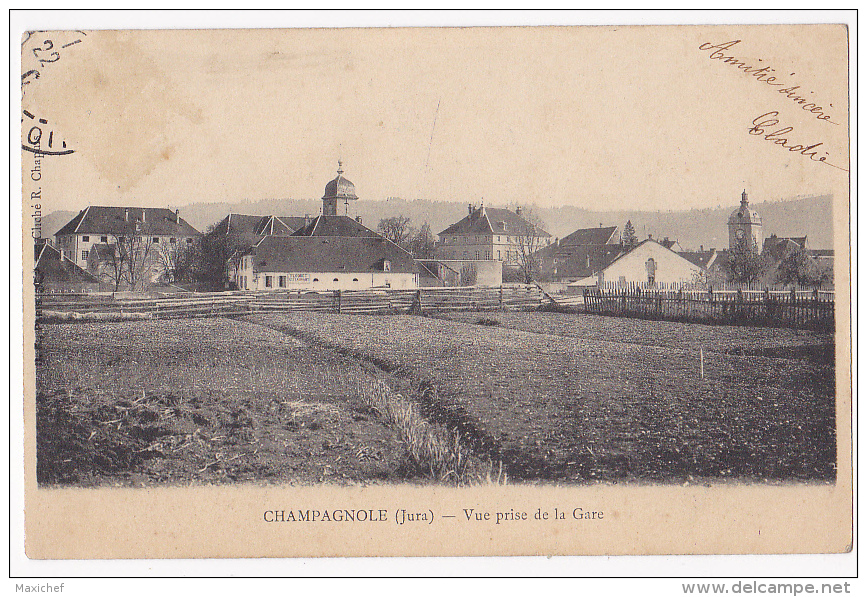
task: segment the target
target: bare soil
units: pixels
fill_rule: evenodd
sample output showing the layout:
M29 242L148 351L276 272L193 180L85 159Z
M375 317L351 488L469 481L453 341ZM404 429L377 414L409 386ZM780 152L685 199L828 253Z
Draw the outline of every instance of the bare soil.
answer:
M256 315L244 318L373 364L408 381L423 398L427 416L447 422L472 437L476 452L504 462L511 478L532 482L689 482L696 479L759 481L834 481L836 473L834 362L820 355L831 348L822 336L777 329L729 328L657 321L625 320L572 315L487 313L454 315L453 319L466 318L470 323L412 316L379 316L318 314ZM704 357L704 378L700 370L699 348L710 347ZM806 355L781 349L800 346ZM775 356L755 354L759 349Z
M354 385L366 373L356 361L251 323L216 318L200 320L80 323L42 326L38 329L37 390L37 476L39 483L84 486L254 482L293 483L345 483L394 482L418 478L397 435L355 398Z

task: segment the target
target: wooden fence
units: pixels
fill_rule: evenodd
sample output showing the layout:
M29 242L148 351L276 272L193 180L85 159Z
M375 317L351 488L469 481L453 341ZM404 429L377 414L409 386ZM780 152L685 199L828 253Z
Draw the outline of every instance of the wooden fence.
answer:
M604 290L589 288L583 292L585 312L594 314L718 324L800 328L827 331L834 331L834 292L814 290L810 291L772 291L768 289L761 291L688 291Z
M363 290L320 292L264 292L182 293L161 297L102 294L37 294L37 316L52 316L64 318L98 317L134 317L175 318L221 316L233 316L254 313L316 312L337 313L418 313L463 310L518 310L539 308L545 300L544 295L537 286L509 286L490 288L475 287L443 288L425 288L414 290Z

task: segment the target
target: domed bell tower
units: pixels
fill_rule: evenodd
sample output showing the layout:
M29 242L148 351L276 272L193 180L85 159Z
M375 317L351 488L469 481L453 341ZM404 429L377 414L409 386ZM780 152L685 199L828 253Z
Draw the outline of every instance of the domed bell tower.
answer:
M355 185L351 182L343 177L342 161L338 161L337 177L328 183L325 188L325 192L322 198L323 204L323 216L338 215L338 204L343 202L345 211L344 215L348 215L348 208L350 201L357 201L358 199L355 190Z
M729 249L734 248L743 242L748 242L756 252L761 251L763 241L762 222L761 218L755 210L750 209L746 189L742 194L740 207L732 213L728 220L729 236Z

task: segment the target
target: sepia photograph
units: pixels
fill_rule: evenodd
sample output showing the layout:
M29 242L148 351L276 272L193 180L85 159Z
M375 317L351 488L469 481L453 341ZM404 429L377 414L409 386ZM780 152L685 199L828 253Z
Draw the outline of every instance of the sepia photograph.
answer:
M852 549L852 416L850 295L849 29L843 24L789 25L404 28L33 30L21 35L21 141L25 358L24 434L27 553L32 558L741 553L840 553ZM171 538L158 529L186 511ZM218 530L201 510L225 520ZM136 541L124 529L154 538Z

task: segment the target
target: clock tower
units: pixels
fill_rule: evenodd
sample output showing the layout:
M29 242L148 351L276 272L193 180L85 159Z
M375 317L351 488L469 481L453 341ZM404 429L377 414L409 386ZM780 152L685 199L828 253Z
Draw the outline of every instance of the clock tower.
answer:
M746 189L742 194L740 207L732 213L728 220L729 238L729 249L733 248L745 240L749 242L756 252L760 251L763 243L762 222L761 218L755 210L750 209Z

